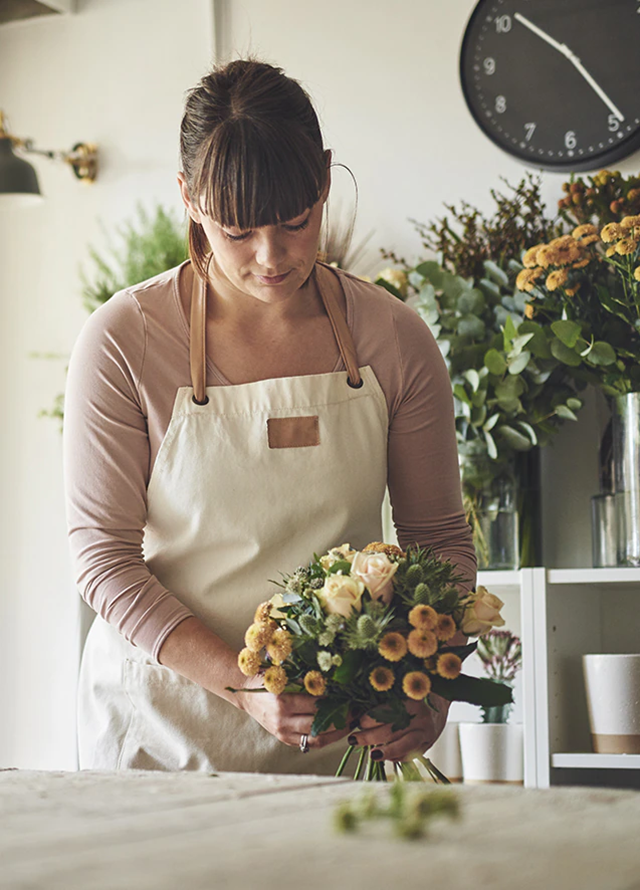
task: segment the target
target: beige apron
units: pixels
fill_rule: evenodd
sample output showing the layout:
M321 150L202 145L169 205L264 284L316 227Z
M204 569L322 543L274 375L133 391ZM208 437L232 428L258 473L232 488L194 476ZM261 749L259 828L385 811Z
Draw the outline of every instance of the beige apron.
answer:
M257 605L278 590L270 581L308 562L312 555L347 541L356 548L381 538L381 507L386 487L388 413L384 395L371 367L358 368L353 341L335 296L340 280L327 266L317 268L318 283L347 371L305 376L268 379L245 384L205 387L205 287L196 275L191 314L191 362L193 387L179 388L169 426L156 460L148 490L148 516L144 540L144 558L151 572L206 625L238 651ZM345 749L345 741L305 754L278 741L243 711L168 668L125 640L114 627L97 617L88 636L83 657L79 694L79 752L81 768L110 769L221 770L332 773Z

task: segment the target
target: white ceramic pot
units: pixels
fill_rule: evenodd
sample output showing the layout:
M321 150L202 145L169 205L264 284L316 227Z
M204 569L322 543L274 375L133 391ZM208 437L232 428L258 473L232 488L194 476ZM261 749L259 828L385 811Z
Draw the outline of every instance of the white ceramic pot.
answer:
M464 783L498 782L522 784L524 775L523 760L523 728L521 724L460 723L459 732Z
M438 770L444 774L451 782L462 782L462 766L458 728L458 722L448 722L445 727L440 737L431 748L427 751L426 755Z
M640 654L589 654L582 657L593 750L597 753L617 753L640 754Z

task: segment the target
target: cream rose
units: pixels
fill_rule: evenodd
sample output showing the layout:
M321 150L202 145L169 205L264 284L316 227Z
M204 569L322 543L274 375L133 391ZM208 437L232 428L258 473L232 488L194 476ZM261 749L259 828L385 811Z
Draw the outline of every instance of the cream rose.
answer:
M498 597L492 594L484 586L479 586L475 593L470 593L465 605L465 609L460 627L463 633L470 636L480 636L490 631L492 627L500 627L506 624L499 611L505 605Z
M360 579L336 573L327 577L324 586L316 593L326 614L338 614L344 617L350 617L352 609L361 612L361 598L365 588L364 584Z
M379 600L386 604L390 602L393 595L393 577L398 567L398 563L392 563L385 553L374 552L368 553L358 552L352 561L351 574L360 578L369 591L373 600Z
M349 543L345 543L337 547L332 548L326 555L322 556L319 560L325 571L329 569L334 562L341 561L345 561L352 562L356 553L356 551L351 548Z

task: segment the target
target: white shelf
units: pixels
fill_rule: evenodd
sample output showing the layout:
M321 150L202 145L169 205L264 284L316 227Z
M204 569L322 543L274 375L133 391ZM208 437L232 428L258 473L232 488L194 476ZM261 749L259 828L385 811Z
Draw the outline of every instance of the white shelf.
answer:
M612 567L610 568L587 568L551 569L547 570L547 580L549 584L593 584L626 583L640 584L640 568L620 567Z
M552 767L563 768L588 769L640 769L640 754L608 754L586 753L558 753L551 755Z

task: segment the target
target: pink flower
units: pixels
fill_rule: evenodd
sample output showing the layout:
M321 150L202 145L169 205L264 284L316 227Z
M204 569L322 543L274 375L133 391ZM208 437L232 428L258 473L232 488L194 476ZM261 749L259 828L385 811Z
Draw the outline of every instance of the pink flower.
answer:
M385 553L370 553L358 552L353 560L351 568L351 575L360 578L368 590L373 600L378 600L388 605L393 595L393 577L398 567L398 563L392 563Z

